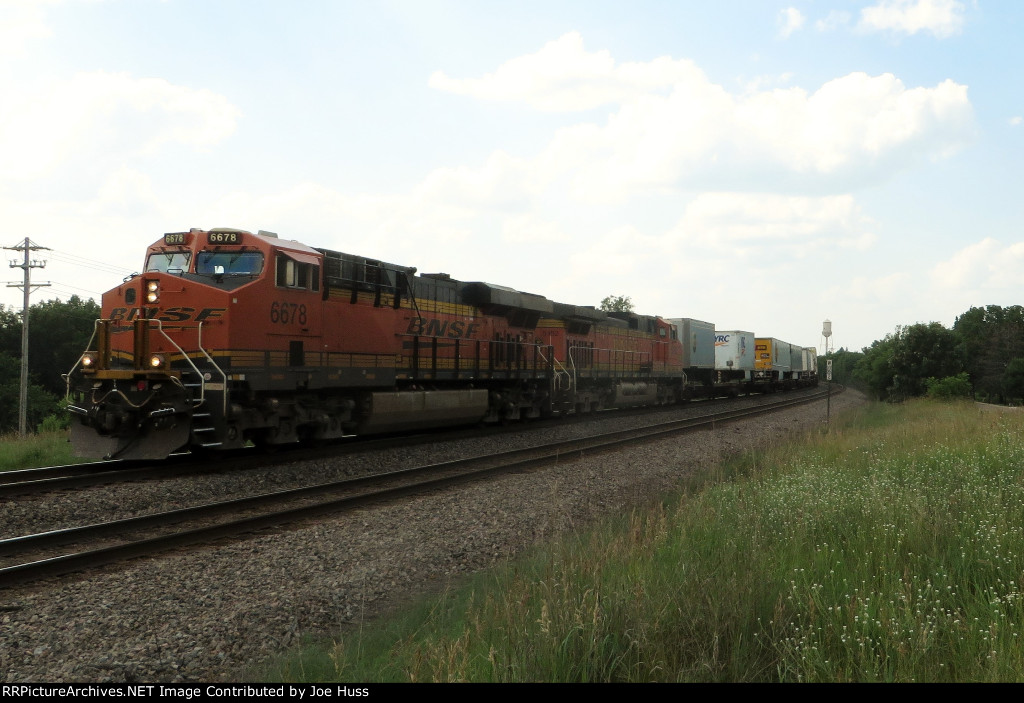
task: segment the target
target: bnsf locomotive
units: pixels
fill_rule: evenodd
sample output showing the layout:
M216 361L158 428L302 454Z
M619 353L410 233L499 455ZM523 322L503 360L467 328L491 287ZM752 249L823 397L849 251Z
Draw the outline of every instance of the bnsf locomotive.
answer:
M445 274L416 274L416 269L286 241L269 232L252 233L231 228L170 233L148 248L144 271L102 296L102 314L88 348L68 377L73 443L78 455L154 459L181 450L240 448L250 442L260 446L436 426L499 421L608 408L676 402L715 387L715 369L698 363L697 331L682 339L683 322L556 303L543 297L485 283L455 281ZM726 384L754 383L753 374L739 379L731 369Z

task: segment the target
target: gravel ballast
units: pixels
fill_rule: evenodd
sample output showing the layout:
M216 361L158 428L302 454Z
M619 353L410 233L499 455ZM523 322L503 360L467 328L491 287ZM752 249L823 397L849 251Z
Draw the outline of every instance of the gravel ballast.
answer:
M370 622L374 615L448 580L507 559L542 540L650 500L725 457L824 424L824 401L620 451L586 456L556 466L479 483L189 551L177 552L0 592L0 682L217 682L238 680L244 671L296 644L300 635L329 633L347 625ZM463 452L473 455L519 444L553 441L525 433L460 443L460 450L439 446L397 450L403 458L378 454L361 460L346 458L343 470L322 459L320 465L279 469L277 476L178 479L155 488L143 484L92 489L88 495L39 497L4 504L4 534L21 534L40 525L80 524L98 515L131 514L179 504L186 489L226 498L238 484L268 483L315 482L338 472L362 471L355 462L413 465L429 463ZM853 390L831 398L833 414L866 401ZM552 436L580 430L553 429Z

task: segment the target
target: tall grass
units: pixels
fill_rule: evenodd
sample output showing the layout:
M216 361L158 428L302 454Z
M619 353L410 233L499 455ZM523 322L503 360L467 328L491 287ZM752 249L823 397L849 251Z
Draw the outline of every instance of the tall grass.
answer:
M73 456L67 430L58 430L29 435L23 438L16 433L12 433L0 436L0 472L13 470L46 466L79 463L87 460Z
M723 481L611 522L587 534L570 537L527 560L487 574L409 614L289 658L261 676L304 680L427 681L1014 681L1024 679L1024 585L1024 422L1016 415L980 414L972 405L920 402L897 406L875 406L801 442L744 455L726 466Z

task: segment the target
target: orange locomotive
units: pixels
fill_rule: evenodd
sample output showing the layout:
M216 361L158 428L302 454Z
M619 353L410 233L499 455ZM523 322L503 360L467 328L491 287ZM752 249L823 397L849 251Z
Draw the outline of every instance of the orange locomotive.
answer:
M269 445L434 426L474 423L678 401L691 394L674 325L660 318L554 303L546 298L484 283L462 283L444 274L417 274L415 269L281 240L273 233L222 229L169 233L148 248L144 271L102 296L102 313L88 350L67 377L74 420L71 439L79 455L118 458L162 458L178 450L239 448L249 443Z

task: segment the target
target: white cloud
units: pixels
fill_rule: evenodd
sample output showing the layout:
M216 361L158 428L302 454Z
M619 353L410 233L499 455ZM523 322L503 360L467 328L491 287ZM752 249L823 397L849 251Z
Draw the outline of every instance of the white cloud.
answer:
M208 90L175 85L158 78L137 78L125 73L92 72L78 74L69 79L38 82L28 85L11 82L0 85L5 97L0 106L0 179L37 179L70 162L90 165L111 164L113 168L125 159L153 154L169 143L200 147L215 144L232 133L240 113L227 99Z
M906 301L921 291L915 290L915 280L907 273L899 272L875 277L854 276L841 289L834 291L838 297L846 297L855 302L870 302L889 306L894 301Z
M864 214L851 195L819 197L786 196L760 193L737 193L716 192L700 194L688 204L681 220L669 235L679 249L697 247L722 254L740 257L755 257L765 264L772 263L777 256L802 258L827 248L867 249L877 240L873 233L874 223Z
M413 187L396 194L357 194L306 181L270 192L212 192L197 200L161 192L159 175L147 178L149 158L176 145L202 149L214 146L231 134L239 112L225 97L160 80L113 73L84 74L31 86L14 85L20 112L0 105L0 208L8 215L14 179L33 176L38 190L54 175L70 171L87 182L93 202L37 198L16 204L16 229L31 224L34 231L71 232L102 242L113 236L138 264L139 232L157 233L175 228L229 226L277 231L283 237L452 275L510 285L568 303L593 304L608 294L629 294L645 313L694 316L761 331L758 320L733 319L721 312L727 301L746 311L751 289L785 302L794 290L808 298L819 267L853 260L876 245L879 228L850 194L857 187L950 153L972 137L972 110L965 87L948 80L933 87L907 87L893 75L850 74L818 86L794 87L789 77L770 77L732 90L714 82L690 61L662 57L648 62L617 64L608 52L586 52L578 34L563 37L528 57L513 58L485 77L458 81L436 73L431 85L487 100L517 100L539 110L583 110L605 104L608 114L599 121L578 121L551 134L533 153L495 151L480 161L432 169ZM876 301L875 281L865 281L862 294ZM100 164L87 180L77 175L94 161Z
M533 190L528 165L522 158L514 158L502 151L495 151L481 168L472 168L464 166L453 168L445 167L434 170L414 191L414 197L423 202L443 203L453 207L476 209L481 208L514 211L524 209L528 204Z
M950 258L934 266L931 273L932 280L935 286L947 290L955 289L959 292L994 291L1012 292L1016 295L1019 290L1020 282L1024 277L1024 241L1004 246L998 239L988 237L958 251Z
M815 22L815 28L819 31L830 31L838 29L847 25L851 22L851 15L848 11L832 10L828 14L824 19Z
M765 91L788 86L792 81L795 75L791 72L774 75L764 75L756 76L743 82L743 94L753 94L761 91Z
M892 75L875 76L856 73L828 82L812 94L799 87L733 95L701 76L676 84L669 96L649 95L625 105L602 127L585 124L559 132L539 160L546 166L537 170L549 179L555 171L573 169L573 196L593 200L628 196L629 188L690 187L707 189L848 191L851 187L876 182L911 165L948 156L973 137L973 114L965 87L947 80L933 88L907 88Z
M967 140L972 115L965 87L948 79L934 88L907 88L891 74L873 77L862 73L854 73L828 82L810 96L800 89L759 94L737 106L736 122L744 139L755 149L763 149L795 171L827 174L851 167L865 167L896 152L913 151L934 156L945 155Z
M911 165L948 156L973 138L973 114L966 87L948 79L934 87L908 88L892 74L873 76L858 72L829 81L812 93L800 87L761 89L762 81L734 94L712 81L691 62L660 58L650 62L616 65L608 52L587 53L578 34L569 34L528 56L512 59L484 78L453 82L436 74L431 85L488 99L521 100L539 109L581 109L612 101L620 104L603 125L583 122L557 132L544 150L533 159L493 158L482 168L447 169L431 175L429 188L464 191L463 199L481 202L484 195L497 207L515 207L555 184L564 189L563 196L586 203L629 198L631 189L691 187L722 190L811 190L817 192L842 192L880 180Z
M39 0L1 0L0 5L0 60L10 59L24 55L29 45L34 41L52 36L52 32L45 20L44 3Z
M512 246L531 245L550 246L557 243L566 243L572 241L572 237L555 222L541 217L534 213L528 213L509 217L502 222L502 241Z
M428 241L438 248L439 260L441 247L466 241L479 231L481 219L487 214L486 208L470 203L452 203L453 196L448 194L448 201L424 196L423 185L401 195L358 194L343 192L313 182L303 182L277 193L233 192L202 205L195 211L201 226L226 226L275 231L286 239L297 238L323 246L374 256L398 263L420 264L406 261L410 249L423 250L423 242Z
M805 18L799 10L793 7L789 7L780 11L777 23L780 27L779 32L779 36L783 38L787 38L797 31L802 28L805 22Z
M92 218L106 215L133 216L159 209L159 199L152 186L150 178L143 172L122 165L102 183L94 199L83 208L83 212Z
M455 79L438 70L429 78L429 86L436 89L486 100L503 101L522 101L541 111L577 111L591 109L607 103L626 101L651 92L664 89L699 72L690 61L662 57L646 63L625 63L617 65L607 50L589 53L584 49L582 36L576 32L571 32L547 44L538 52L509 60L482 78Z
M891 31L907 34L915 34L919 32L928 32L938 38L946 38L961 32L964 22L964 5L956 0L881 0L877 4L861 10L859 28L870 31Z
M1024 117L1019 116L1015 116L1009 119L1009 124L1015 127L1021 125L1024 121Z

